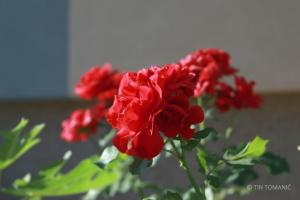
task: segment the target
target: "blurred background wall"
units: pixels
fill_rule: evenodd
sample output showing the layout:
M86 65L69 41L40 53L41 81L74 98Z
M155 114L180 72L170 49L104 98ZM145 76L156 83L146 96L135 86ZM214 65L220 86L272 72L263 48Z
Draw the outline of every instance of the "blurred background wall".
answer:
M239 139L247 140L257 134L271 140L270 148L287 157L291 163L292 174L271 178L267 176L260 180L259 184L293 184L292 191L267 192L258 191L244 199L297 199L300 194L299 188L300 184L298 168L300 167L299 154L296 149L300 141L299 131L300 127L300 53L298 49L300 45L300 1L290 0L241 1L237 0L193 0L183 1L179 0L151 1L129 0L125 1L95 0L82 1L78 0L0 0L0 129L10 129L23 116L32 119L32 123L46 122L47 127L43 134L43 143L26 155L12 167L4 177L4 184L9 185L14 178L23 176L26 171L34 171L52 160L59 159L67 149L74 149L74 164L81 158L94 152L92 147L85 143L70 145L59 140L60 123L75 108L86 105L73 98L73 87L82 73L94 65L109 61L119 70L133 70L153 64L162 64L175 61L197 48L215 47L230 51L234 66L238 67L245 76L257 81L257 90L265 96L264 108L259 111L246 111L241 114L236 125L242 133L237 133ZM146 178L157 180L167 185L171 177L175 177L171 184L185 184L183 177L178 177L177 169L171 168L172 161L161 164L160 168L151 171ZM115 199L128 199L128 197L119 197ZM171 174L165 176L166 171Z
M69 10L69 2L64 0L60 1L38 0L30 0L26 1L14 0L0 0L0 100L6 100L15 99L15 100L39 98L50 98L65 97L68 90L68 83L67 79L68 73L69 32L68 28Z

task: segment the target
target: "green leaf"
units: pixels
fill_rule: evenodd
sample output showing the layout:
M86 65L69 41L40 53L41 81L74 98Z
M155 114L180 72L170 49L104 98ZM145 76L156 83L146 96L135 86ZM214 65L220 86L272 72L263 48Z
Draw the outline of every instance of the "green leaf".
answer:
M206 200L214 200L214 195L213 191L211 187L206 187L205 190L205 194Z
M15 162L15 161L29 150L38 143L40 142L40 138L37 138L38 135L44 127L44 125L43 124L35 126L27 133L26 133L22 138L21 133L29 122L27 119L22 119L20 122L13 130L9 131L5 131L1 133L3 140L0 147L0 171L1 171L8 167Z
M187 141L182 141L182 148L188 151L192 151L194 148L200 144L200 141L195 139L191 139Z
M120 184L118 190L121 193L125 193L129 191L133 186L133 183L135 178L132 174L128 173L126 173L123 177L123 178L120 182Z
M197 132L196 133L194 137L194 138L199 140L204 139L208 137L210 138L208 139L212 139L218 135L218 133L215 129L211 128L206 128L202 130Z
M96 163L99 167L103 169L104 167L112 161L116 159L118 157L119 151L113 146L108 146L110 147L106 147L102 153L99 160Z
M253 165L253 160L255 160L259 158L265 151L266 149L266 145L268 142L268 140L263 140L263 139L259 137L255 137L255 139L250 142L241 150L237 153L234 154L228 150L229 151L226 151L223 157L227 162L227 163L235 165Z
M158 155L152 159L151 167L153 167L157 165L161 157L161 154Z
M259 177L256 171L253 170L255 169L249 168L243 168L238 171L234 171L233 173L237 173L238 175L238 176L234 181L234 183L241 186L245 186L246 185L250 182L255 180Z
M233 160L227 160L228 163L234 165L250 165L248 166L254 165L253 159L251 158L239 158L241 159Z
M213 119L215 116L216 111L215 108L211 108L206 110L205 111L205 119Z
M244 152L239 156L246 157L259 158L265 152L267 143L270 141L266 140L265 140L257 136L255 139L248 144L248 147L245 152Z
M163 197L162 199L165 200L182 200L182 199L179 193L178 193L174 191L167 191L167 192Z
M123 193L127 192L131 189L133 188L136 183L136 179L135 176L130 173L126 172L123 171L121 177L110 186L106 188L103 192L104 192L104 195L101 195L107 198L110 198L116 195L116 193ZM127 168L128 167L123 165L123 168Z
M225 131L225 138L228 139L231 137L233 130L233 128L232 127L228 127Z
M218 134L216 130L212 128L206 128L202 130L195 133L194 137L189 140L185 141L181 141L182 143L182 148L183 148L188 151L192 151L196 146L200 145L200 141L205 139L212 140Z
M207 155L204 149L200 148L198 148L197 151L197 160L201 171L205 173L206 174L208 173L209 169L208 170L208 165L206 159Z
M96 200L101 192L101 190L98 190L92 189L88 191L81 199L82 200Z
M206 179L209 184L210 185L214 187L214 188L218 188L220 185L221 184L220 181L219 177L214 175L210 175L206 177Z
M274 154L271 152L267 152L262 156L260 157L259 162L260 163L265 165L268 169L270 173L270 174L275 175L290 171L290 168L288 163L287 160L282 157L279 156Z
M46 197L61 196L77 194L86 192L93 189L101 190L108 186L113 184L121 175L122 171L122 167L121 163L123 162L124 158L121 156L113 162L107 165L104 171L98 167L94 164L98 157L99 156L93 156L82 161L75 167L69 171L65 173L60 172L62 168L66 163L66 159L57 162L43 169L38 173L37 177L29 181L25 181L24 179L17 179L14 184L14 188L2 189L3 192L13 195L27 197Z
M199 200L199 196L198 195L195 191L194 188L192 188L187 191L183 193L182 199L185 200Z
M153 194L155 195L152 195L148 197L141 199L144 200L158 200L160 199L156 196L158 195Z
M149 168L152 164L152 160L148 160L144 159L134 158L134 160L130 166L129 167L129 171L133 174L139 174L147 168Z

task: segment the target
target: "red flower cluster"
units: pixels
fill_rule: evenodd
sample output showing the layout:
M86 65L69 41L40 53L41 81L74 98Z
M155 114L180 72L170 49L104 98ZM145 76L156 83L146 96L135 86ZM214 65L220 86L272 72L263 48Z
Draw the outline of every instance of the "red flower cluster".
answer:
M188 67L190 71L196 74L194 80L196 87L194 91L194 95L196 98L202 95L206 94L211 95L216 97L216 101L215 104L219 111L224 112L228 111L232 107L237 109L246 108L256 108L260 107L262 100L258 95L254 94L253 89L255 84L252 80L249 84L244 78L236 76L237 70L231 66L231 59L229 54L224 51L217 49L198 49L179 61L179 64L182 66ZM223 78L227 76L233 76L235 80L235 89L229 85L224 82Z
M91 100L95 98L97 98L101 101L107 101L112 102L114 96L117 92L118 87L121 79L122 78L122 74L117 71L112 71L111 68L111 64L109 63L105 63L102 67L96 66L92 68L81 77L80 82L76 85L75 89L75 93L81 97L82 98L87 100Z
M255 94L254 95L253 88L255 84L252 80L249 84L243 77L240 77L236 76L235 79L235 88L233 88L225 83L221 82L216 90L216 103L215 103L217 107L221 112L225 112L227 111L232 107L237 108L235 109L250 108L259 108L261 105L262 101L261 97Z
M107 63L102 66L103 67L96 66L92 68L88 71L81 77L80 82L76 84L75 91L80 97L86 100L93 100L95 99L99 101L96 107L84 110L79 109L73 112L70 118L62 122L62 127L61 138L68 142L82 141L87 140L88 137L96 132L98 125L100 121L106 113L109 106L112 104L114 97L117 93L122 74L117 71L111 71L111 64Z
M74 111L71 115L69 119L64 120L62 123L62 127L61 138L67 142L86 141L90 135L95 134L99 121L104 117L105 109L104 105L99 104L93 108L84 110L78 109Z
M187 68L173 64L167 65L161 68L156 66L149 69L143 69L135 73L126 73L121 81L118 93L112 107L108 110L107 118L112 127L117 129L118 131L112 143L122 152L136 157L150 159L158 155L163 147L164 142L160 132L164 133L165 136L173 138L179 136L184 139L188 139L192 137L195 129L191 129L191 125L199 123L205 118L202 109L198 106L194 106L190 105L189 99L193 94L194 86L193 82L194 76Z
M215 97L215 105L220 112L225 112L232 108L238 109L245 108L258 108L262 101L260 97L253 92L254 82L247 82L243 77L237 76L237 71L231 64L230 55L224 51L217 49L198 49L179 61L178 64L171 64L160 67L156 66L149 69L143 69L137 72L131 72L124 75L111 69L111 65L108 62L101 67L95 66L83 75L75 88L75 92L82 98L86 100L99 100L96 113L95 108L84 110L76 110L69 119L65 120L62 124L63 130L60 136L67 141L74 141L85 140L96 131L98 123L107 112L108 107L114 102L107 115L107 119L112 126L118 130L116 136L113 141L114 145L122 152L141 158L151 159L159 153L163 147L163 138L161 132L167 137L173 138L179 136L186 140L193 136L194 131L190 126L201 122L204 118L202 109L198 106L191 106L189 99L192 95L197 98L202 95L209 95ZM224 77L233 77L235 81L235 86L230 86L224 81Z
M234 74L237 70L231 66L231 60L229 54L221 50L217 49L199 49L194 52L188 55L184 58L179 61L179 64L183 66L187 66L190 70L196 74L195 80L197 84L194 93L195 97L198 97L204 93L212 94L214 92L214 88L222 77Z

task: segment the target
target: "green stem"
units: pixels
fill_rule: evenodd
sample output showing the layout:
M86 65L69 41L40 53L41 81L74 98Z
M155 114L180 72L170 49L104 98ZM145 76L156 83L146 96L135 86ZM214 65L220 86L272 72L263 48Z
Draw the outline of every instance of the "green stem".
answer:
M0 171L0 186L1 188L2 180L2 171Z
M217 164L217 165L212 168L206 175L207 176L211 175L211 174L225 163L225 161L224 160L220 160Z
M204 109L203 101L201 97L197 98L197 104L202 108L204 113L205 113L205 107ZM205 129L205 118L199 125L198 129L200 130L198 131Z
M143 190L142 183L139 177L140 176L135 176L135 189L137 192L140 199L144 199L146 196L146 195Z
M170 142L183 168L185 173L193 187L194 187L195 191L200 198L202 200L202 199L205 200L205 198L204 194L200 188L198 186L196 182L191 173L191 171L187 163L184 151L182 148L182 152L181 154L172 140L170 140Z
M141 189L143 188L138 188L138 197L139 195L140 199L144 199L146 196L143 190Z
M202 130L206 129L205 128L205 118L199 125L199 131Z

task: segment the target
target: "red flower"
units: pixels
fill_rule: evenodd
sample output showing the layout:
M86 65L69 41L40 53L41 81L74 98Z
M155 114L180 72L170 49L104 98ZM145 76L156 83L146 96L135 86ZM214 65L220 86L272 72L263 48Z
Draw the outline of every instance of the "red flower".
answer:
M235 77L235 83L236 87L235 94L235 106L237 109L246 108L258 108L260 107L262 102L262 98L258 95L254 94L253 89L255 82L253 81L247 82L244 77Z
M79 95L81 98L89 100L96 98L103 101L112 101L114 96L117 92L118 87L122 76L119 72L111 70L111 63L107 63L102 66L103 67L95 66L85 73L81 78L79 82L75 87L75 93Z
M151 129L143 129L138 133L128 130L124 129L120 129L122 130L119 130L116 136L113 140L113 144L122 152L139 158L151 159L157 155L158 155L162 148L164 144L163 138L161 136L157 130L158 129L149 130Z
M216 93L216 99L215 104L217 108L220 112L228 112L231 107L235 107L235 94L233 88L225 83L221 82L223 83L219 83L215 93Z
M97 127L100 120L101 120L105 113L105 109L104 105L99 104L93 108L84 110L78 109L74 111L71 115L69 119L64 120L62 123L62 127L61 138L66 141L68 142L85 141L89 138L89 136L96 133Z
M198 49L179 61L180 65L188 67L190 71L195 72L196 76L194 80L197 84L194 92L195 97L199 97L202 93L209 93L209 94L213 93L214 89L218 82L221 77L234 74L237 70L231 66L231 60L229 54L219 49Z
M231 66L231 61L230 56L227 52L217 49L198 49L179 61L179 64L188 68L192 72L196 75L193 81L195 82L196 86L194 91L194 95L196 98L204 94L215 96L216 98L215 104L218 110L222 112L226 112L232 107L237 109L246 108L256 108L260 107L262 101L260 97L253 92L254 82L247 83L244 78L239 77L235 77L235 88L233 88L229 85L224 82L223 77L228 76L235 76L237 70Z
M124 75L120 85L118 94L115 98L113 105L108 112L107 118L112 127L119 130L114 138L113 143L120 151L136 157L150 159L158 155L163 147L163 139L159 132L163 133L168 137L175 137L178 135L185 139L191 138L195 131L189 127L193 124L200 123L204 117L202 110L199 106L191 106L189 102L188 98L193 95L194 84L192 82L194 75L187 68L176 65L167 65L162 68L158 67L152 67L149 69L143 69L135 73L128 73Z
M235 79L235 89L230 86L224 83L223 82L218 84L219 87L217 87L215 92L216 96L216 100L215 104L219 111L223 112L227 112L231 107L233 107L239 110L239 109L246 108L258 108L261 106L262 100L260 96L255 94L254 95L253 88L255 84L256 83L252 81L248 83L245 79L246 78L236 76Z

